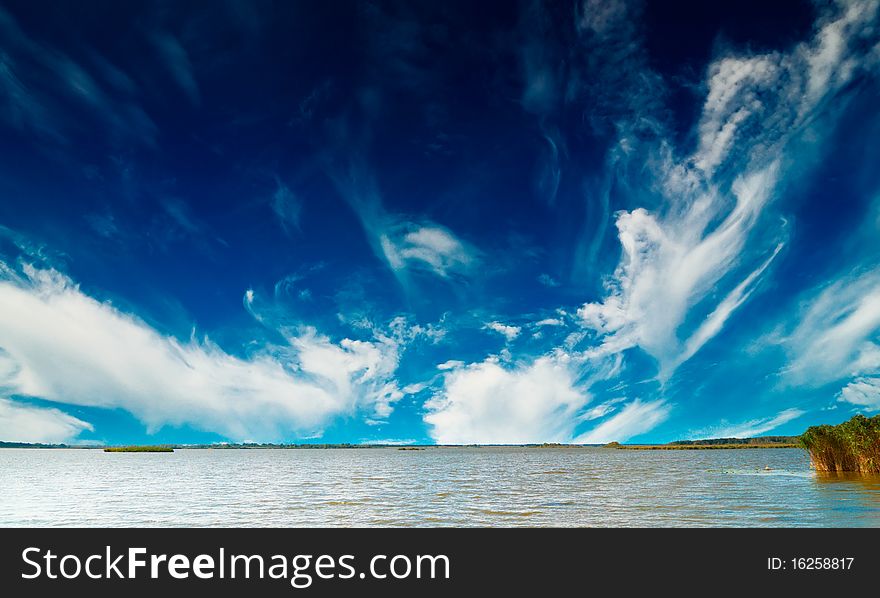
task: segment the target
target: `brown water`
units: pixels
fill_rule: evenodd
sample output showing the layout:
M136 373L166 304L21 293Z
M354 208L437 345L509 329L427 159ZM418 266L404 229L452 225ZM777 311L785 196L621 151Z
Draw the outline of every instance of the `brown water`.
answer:
M810 470L806 452L796 449L665 451L625 451L602 449L501 448L430 448L421 452L392 449L252 450L179 450L172 454L105 453L98 450L0 449L0 525L10 526L669 526L880 526L880 480L820 476Z

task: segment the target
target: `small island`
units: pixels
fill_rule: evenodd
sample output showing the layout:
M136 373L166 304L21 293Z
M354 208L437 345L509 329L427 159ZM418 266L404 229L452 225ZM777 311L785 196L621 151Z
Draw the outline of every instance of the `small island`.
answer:
M104 452L115 453L121 452L124 453L174 453L174 448L170 446L123 446L121 447L109 447L103 448Z
M809 452L812 464L816 471L833 473L840 472L848 472L866 475L880 475L880 415L869 418L862 415L857 415L851 419L836 426L826 425L810 427L800 438L801 445Z

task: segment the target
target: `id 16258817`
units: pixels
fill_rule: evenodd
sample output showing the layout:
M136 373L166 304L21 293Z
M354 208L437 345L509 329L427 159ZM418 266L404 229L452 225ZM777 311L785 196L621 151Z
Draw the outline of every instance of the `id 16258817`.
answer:
M822 556L798 556L789 558L779 557L768 557L767 562L767 569L774 571L827 571L834 570L847 571L853 569L855 562L855 557L837 556L832 557Z

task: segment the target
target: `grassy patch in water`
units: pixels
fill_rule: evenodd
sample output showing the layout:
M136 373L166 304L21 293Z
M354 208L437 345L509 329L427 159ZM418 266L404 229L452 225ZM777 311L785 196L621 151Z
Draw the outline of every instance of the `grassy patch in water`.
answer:
M104 452L109 452L114 453L118 452L133 453L170 453L175 451L171 446L125 446L123 447L110 447L104 448Z
M853 472L863 474L880 474L880 415L869 418L862 415L858 415L847 421L835 426L825 425L810 427L800 438L801 445L809 451L812 463L816 470L822 472Z

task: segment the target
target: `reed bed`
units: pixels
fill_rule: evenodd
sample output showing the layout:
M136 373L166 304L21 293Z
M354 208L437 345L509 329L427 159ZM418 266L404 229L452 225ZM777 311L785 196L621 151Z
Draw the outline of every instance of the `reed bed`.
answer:
M880 415L869 418L862 415L857 415L848 421L835 426L825 425L810 427L800 438L801 445L809 451L813 467L820 472L853 472L863 474L880 474Z
M110 447L104 448L104 452L117 453L115 452L136 453L169 453L174 452L174 448L169 446L125 446L123 447Z

